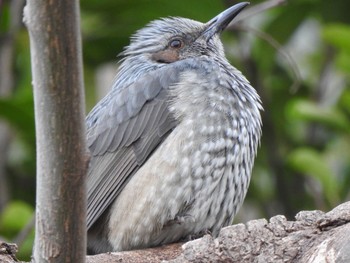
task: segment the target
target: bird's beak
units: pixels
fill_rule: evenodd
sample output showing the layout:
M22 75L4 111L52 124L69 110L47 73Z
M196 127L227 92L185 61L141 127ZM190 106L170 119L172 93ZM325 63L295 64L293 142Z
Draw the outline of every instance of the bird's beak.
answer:
M207 40L208 40L216 34L217 34L221 33L236 16L248 5L249 5L249 2L243 2L235 5L227 9L212 19L208 22L206 24L207 27L202 34L206 39Z

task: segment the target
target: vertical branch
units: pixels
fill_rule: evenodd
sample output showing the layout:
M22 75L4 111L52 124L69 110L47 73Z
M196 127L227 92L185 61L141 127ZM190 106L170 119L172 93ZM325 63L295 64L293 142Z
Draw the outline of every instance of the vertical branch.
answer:
M33 78L37 144L37 183L35 244L33 254L34 262L85 262L86 224L86 201L85 178L88 161L85 137L84 110L84 94L82 73L79 2L70 0L53 1L41 0L27 2L24 13L24 19L30 34L31 62Z

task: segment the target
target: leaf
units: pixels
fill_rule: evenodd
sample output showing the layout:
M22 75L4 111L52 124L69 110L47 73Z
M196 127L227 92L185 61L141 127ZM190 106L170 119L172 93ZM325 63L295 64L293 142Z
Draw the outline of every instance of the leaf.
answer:
M335 62L338 69L339 69L346 74L348 74L349 77L350 75L349 76L350 69L350 50L346 52L343 50L337 54Z
M313 102L301 99L296 99L288 103L286 111L290 119L296 119L317 122L333 128L341 130L346 132L350 132L350 121L343 112L334 107L330 108L331 107L322 107L318 105Z
M343 24L330 24L323 27L322 36L324 40L325 41L344 51L345 51L350 54L350 26Z
M308 175L316 179L321 183L326 200L328 200L330 204L334 205L338 203L340 199L339 194L339 186L337 182L335 177L323 158L319 153L311 148L298 148L290 153L287 158L288 164L295 170Z
M350 89L348 88L346 89L345 89L340 99L340 106L345 110L347 114L350 114Z
M34 210L31 206L24 202L20 201L12 201L5 207L2 214L0 218L0 233L5 236L9 238L13 237L17 233L26 225L31 218L33 214Z

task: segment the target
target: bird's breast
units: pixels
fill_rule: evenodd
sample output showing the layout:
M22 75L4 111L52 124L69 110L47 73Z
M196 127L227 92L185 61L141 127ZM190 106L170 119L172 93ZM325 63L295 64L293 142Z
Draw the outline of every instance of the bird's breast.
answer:
M171 88L172 98L170 102L169 110L173 112L178 124L174 129L131 179L118 197L112 208L112 215L108 226L111 230L110 241L114 248L128 249L127 244L133 241L132 247L141 247L145 244L157 245L172 242L188 236L208 230L216 235L221 227L230 224L233 217L242 203L247 190L257 146L260 136L260 120L254 109L242 107L243 103L236 98L229 88L222 86L217 78L202 78L197 74L188 72L182 75L181 81Z
M207 228L216 233L224 225L231 223L233 217L242 203L247 191L260 135L260 115L257 109L259 105L250 105L248 99L243 98L234 93L228 82L214 74L209 74L205 77L198 73L189 71L182 75L182 80L172 90L174 98L171 109L179 120L179 124L174 131L178 139L176 150L172 157L177 173L176 177L184 182L181 194L184 198L184 202L187 206L183 214L195 215L195 221L192 231L197 232Z

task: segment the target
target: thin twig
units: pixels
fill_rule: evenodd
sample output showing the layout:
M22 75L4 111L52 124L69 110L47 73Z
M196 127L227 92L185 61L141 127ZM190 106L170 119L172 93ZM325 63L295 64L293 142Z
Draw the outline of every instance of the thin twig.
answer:
M234 20L232 24L228 26L228 29L233 26L238 22L243 21L260 13L262 13L269 9L282 5L287 3L287 0L269 0L264 2L250 7L246 9L237 16Z
M252 32L255 35L268 43L280 53L286 60L290 66L292 70L293 76L294 74L293 83L289 89L292 94L296 93L300 86L301 81L302 79L301 74L298 67L296 62L289 53L283 47L279 42L270 35L264 32L254 28L244 25L240 24L236 24L234 28L242 31Z

